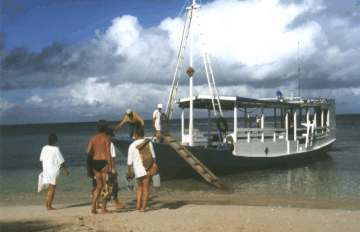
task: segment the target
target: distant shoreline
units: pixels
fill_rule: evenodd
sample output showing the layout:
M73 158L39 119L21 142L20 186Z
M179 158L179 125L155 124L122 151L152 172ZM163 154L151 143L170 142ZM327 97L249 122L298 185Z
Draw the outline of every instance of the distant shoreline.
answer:
M84 125L92 125L96 123L98 121L88 121L76 122L72 122L68 121L70 122L58 122L30 123L24 122L26 123L20 123L16 124L12 123L0 123L0 130L1 130L7 127L26 126L40 126L38 125L44 126L49 125L47 126L56 125L69 125L73 124ZM345 117L360 117L360 112L358 113L350 113L340 114L336 114L336 116ZM108 123L114 124L118 122L117 120L109 120ZM207 120L207 118L203 117L200 117L195 120ZM180 118L175 118L170 121L176 121L180 120ZM151 122L152 119L145 119L145 122ZM104 116L103 118L106 120L106 119ZM99 119L101 118L100 116ZM238 117L241 118L243 117Z

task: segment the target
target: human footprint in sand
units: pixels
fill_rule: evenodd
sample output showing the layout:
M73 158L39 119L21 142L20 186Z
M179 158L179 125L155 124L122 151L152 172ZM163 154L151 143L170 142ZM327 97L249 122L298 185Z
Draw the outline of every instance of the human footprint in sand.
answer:
M55 210L52 206L53 200L54 200L55 192L57 178L59 175L61 167L64 171L64 175L68 176L69 172L65 165L63 157L58 146L56 146L57 138L56 134L51 133L48 137L48 145L43 146L40 156L40 160L42 163L43 171L39 177L39 184L40 190L47 186L46 209L51 210Z

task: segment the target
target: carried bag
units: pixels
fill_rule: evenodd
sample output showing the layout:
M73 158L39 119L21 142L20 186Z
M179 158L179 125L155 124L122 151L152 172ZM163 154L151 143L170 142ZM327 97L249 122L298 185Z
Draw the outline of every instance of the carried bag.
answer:
M150 140L148 139L143 139L145 140L136 147L139 151L145 170L147 171L150 176L152 176L158 173L158 169L159 169L153 157L152 158L152 154L150 146Z

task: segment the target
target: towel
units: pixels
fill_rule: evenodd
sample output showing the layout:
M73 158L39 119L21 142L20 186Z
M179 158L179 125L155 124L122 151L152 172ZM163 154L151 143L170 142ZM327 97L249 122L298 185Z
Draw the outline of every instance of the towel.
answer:
M44 184L43 179L43 172L41 172L38 177L38 192L40 192L48 187L48 184Z

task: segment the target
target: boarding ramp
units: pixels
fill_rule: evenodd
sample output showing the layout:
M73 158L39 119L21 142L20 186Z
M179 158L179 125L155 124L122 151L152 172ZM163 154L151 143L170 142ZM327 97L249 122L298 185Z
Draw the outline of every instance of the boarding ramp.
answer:
M198 159L184 146L177 142L177 140L169 134L164 134L166 135L162 135L163 142L167 144L175 150L178 155L182 158L199 174L209 183L217 187L218 188L223 188L224 186L223 182L214 174Z

